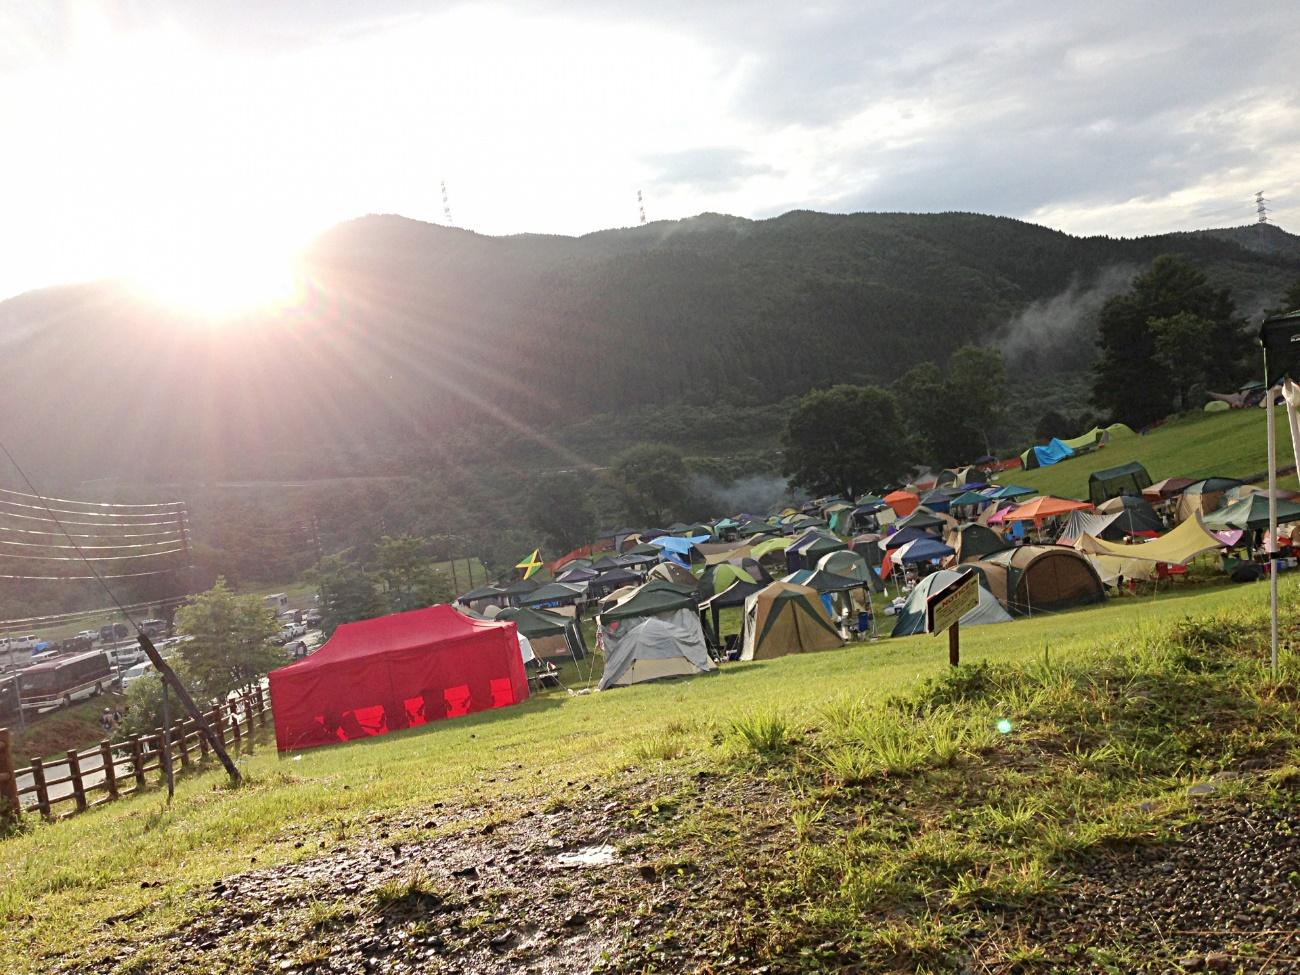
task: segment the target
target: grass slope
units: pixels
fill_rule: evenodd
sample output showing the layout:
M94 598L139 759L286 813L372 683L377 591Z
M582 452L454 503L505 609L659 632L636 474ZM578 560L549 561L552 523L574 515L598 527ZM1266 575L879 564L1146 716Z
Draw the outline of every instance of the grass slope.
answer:
M0 923L10 930L0 944L0 971L49 970L51 956L92 958L113 938L144 944L200 912L211 882L244 869L294 861L340 846L384 819L447 803L420 838L429 841L535 801L556 802L584 787L704 747L738 722L756 721L755 739L761 748L764 716L779 709L784 724L808 725L831 700L851 699L866 707L946 672L946 641L917 637L727 668L717 676L627 688L587 697L548 692L519 707L470 717L365 742L279 759L267 744L240 760L248 781L243 789L229 790L216 772L183 779L170 809L158 792L121 802L59 824L38 825L6 841L0 867ZM1103 607L971 630L963 634L963 661L1024 665L1045 657L1064 662L1101 647L1123 652L1164 623L1192 613L1260 609L1268 593L1262 586L1226 587L1114 601ZM130 915L132 924L105 928L107 918Z
M1054 496L1087 499L1089 473L1134 461L1142 462L1155 482L1170 476L1204 477L1214 475L1245 477L1267 470L1266 418L1262 410L1247 409L1218 413L1191 413L1175 419L1146 434L1116 439L1099 451L1070 459L1044 469L1009 471L1000 476L1001 482L1023 485ZM1278 465L1286 468L1293 463L1290 436L1284 408L1277 409ZM1284 485L1295 486L1295 476L1284 479Z

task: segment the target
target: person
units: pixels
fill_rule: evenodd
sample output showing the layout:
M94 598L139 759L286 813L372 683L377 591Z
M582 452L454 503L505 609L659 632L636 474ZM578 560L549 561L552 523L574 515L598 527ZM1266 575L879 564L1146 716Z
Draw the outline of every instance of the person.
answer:
M112 720L115 727L122 723L124 717L122 711L118 708L114 707L112 714Z
M105 707L102 711L99 720L102 730L106 733L111 732L113 728L113 721L111 712L109 708Z

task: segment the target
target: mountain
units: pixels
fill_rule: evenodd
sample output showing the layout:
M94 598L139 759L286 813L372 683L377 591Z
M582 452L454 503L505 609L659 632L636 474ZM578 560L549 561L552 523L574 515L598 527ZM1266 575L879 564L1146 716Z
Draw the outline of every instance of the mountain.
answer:
M142 480L260 478L406 472L436 468L445 449L502 441L545 442L552 432L602 413L620 417L674 404L706 414L715 406L763 407L827 382L888 381L919 360L941 360L964 342L997 342L1027 308L1053 308L1052 299L1131 273L1161 253L1180 252L1233 291L1243 314L1266 307L1300 274L1300 239L1270 226L1266 248L1256 228L1128 239L1080 238L1015 220L963 213L835 215L795 211L763 222L714 214L577 237L526 235L495 238L391 216L369 216L337 226L317 239L305 255L302 300L214 327L158 305L117 281L44 289L0 303L0 345L7 379L0 393L6 441L47 483L108 477ZM1012 375L1026 381L1052 373L1075 383L1092 360L1087 321L1063 331L1043 326L1042 347L1018 334Z

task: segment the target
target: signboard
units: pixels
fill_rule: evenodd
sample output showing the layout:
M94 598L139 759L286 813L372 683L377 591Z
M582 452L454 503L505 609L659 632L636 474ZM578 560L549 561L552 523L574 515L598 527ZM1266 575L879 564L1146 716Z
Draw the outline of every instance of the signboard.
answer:
M926 614L926 630L933 635L943 632L955 624L968 612L978 605L979 584L978 575L973 572L961 574L959 579L932 593L927 597Z

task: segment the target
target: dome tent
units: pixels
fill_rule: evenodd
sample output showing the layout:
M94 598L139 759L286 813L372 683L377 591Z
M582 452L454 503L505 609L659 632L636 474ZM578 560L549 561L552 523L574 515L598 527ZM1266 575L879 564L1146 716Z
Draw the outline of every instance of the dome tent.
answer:
M774 582L746 599L741 660L747 661L769 659L792 653L806 652L843 646L840 635L830 620L816 589L784 582Z
M942 569L925 577L918 582L900 611L891 636L896 637L925 633L926 604L929 594L936 589L941 589L972 570L967 568ZM1011 622L1012 618L993 595L983 584L978 583L978 604L960 618L961 626L971 626Z
M1056 611L1090 603L1105 601L1104 587L1094 567L1083 554L1071 548L1055 545L1033 544L1004 549L967 564L979 570L988 589L1010 613L1030 615L1035 611Z
M691 675L716 670L716 666L710 658L694 595L669 582L654 580L632 591L613 605L603 609L596 618L600 641L605 653L605 665L598 689L602 690L666 677Z

